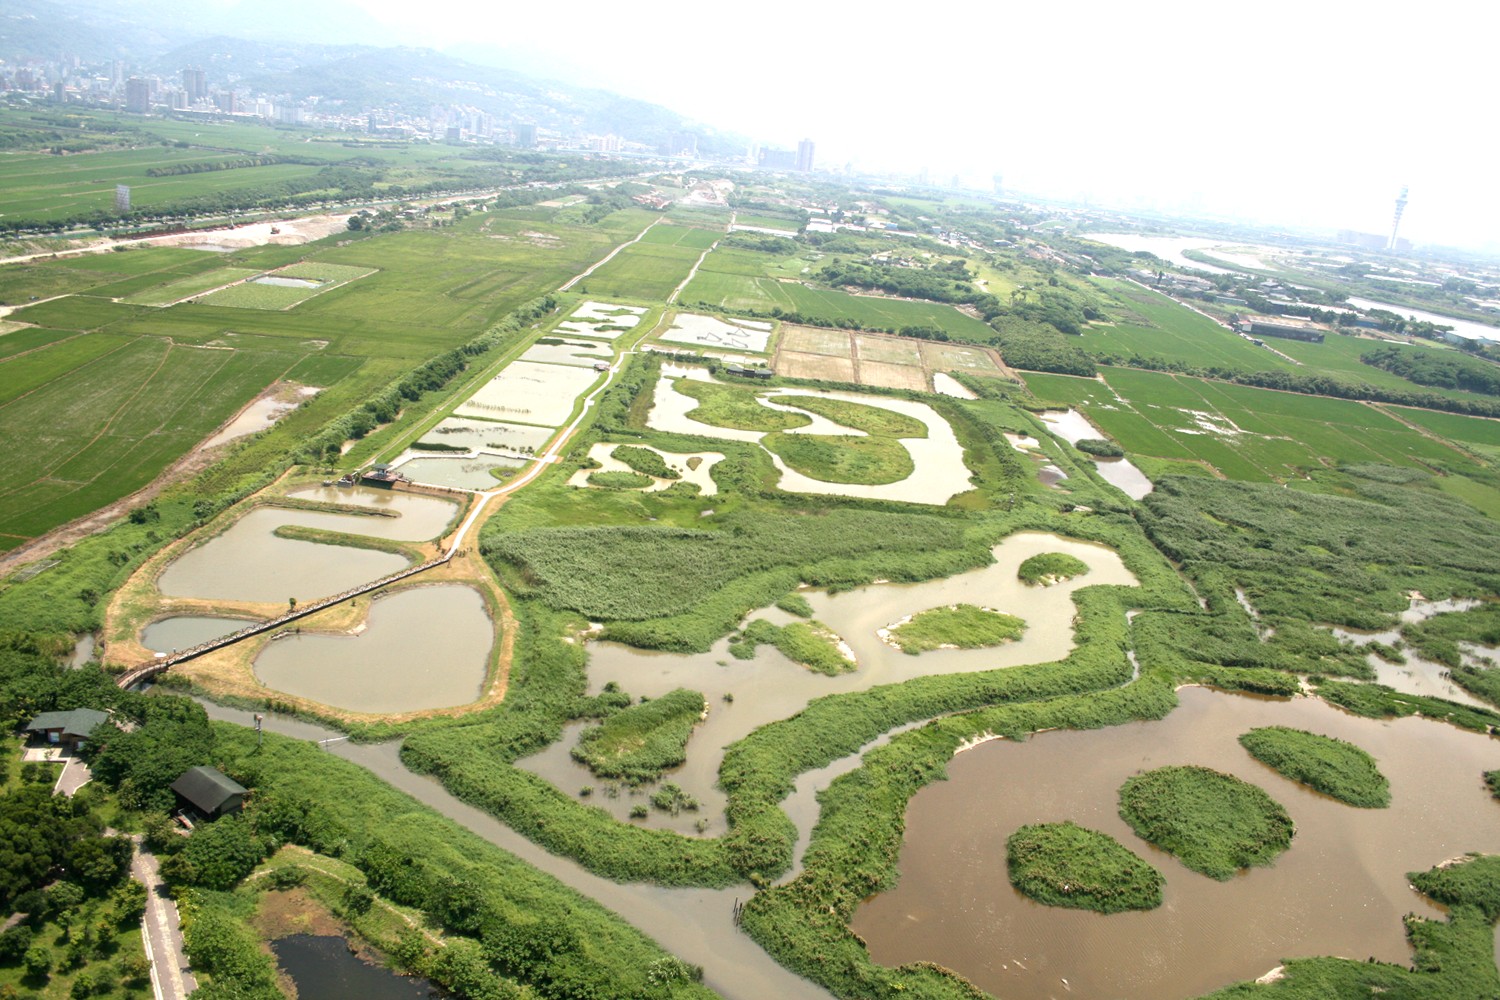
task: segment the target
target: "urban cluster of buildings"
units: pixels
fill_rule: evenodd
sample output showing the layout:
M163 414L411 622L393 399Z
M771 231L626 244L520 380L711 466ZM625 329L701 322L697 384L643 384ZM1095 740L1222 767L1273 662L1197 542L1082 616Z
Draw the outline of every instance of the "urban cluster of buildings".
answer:
M203 68L186 66L174 77L138 72L121 59L91 65L72 57L19 64L0 60L0 94L22 94L54 104L111 108L137 114L168 114L178 117L252 119L272 124L299 125L416 141L509 145L525 149L622 155L663 156L691 160L699 158L698 135L687 131L672 131L662 143L648 144L612 134L565 134L528 121L501 117L471 106L435 106L425 116L391 109L353 109L340 102L326 102L315 96L266 95L214 85ZM750 147L749 164L771 170L812 172L814 160L814 142L804 138L794 150Z

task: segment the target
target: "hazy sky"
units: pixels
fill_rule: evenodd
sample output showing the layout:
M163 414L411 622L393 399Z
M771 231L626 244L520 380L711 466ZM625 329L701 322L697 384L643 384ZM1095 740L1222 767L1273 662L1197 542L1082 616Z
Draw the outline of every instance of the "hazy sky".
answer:
M483 42L526 52L561 78L605 86L782 147L813 137L820 164L929 172L980 181L1000 172L1008 188L1112 203L1190 206L1273 223L1389 231L1394 198L1404 183L1412 189L1401 233L1419 241L1500 245L1494 62L1500 4L1479 0L1395 4L1268 0L1222 3L859 3L775 0L735 3L677 0L475 5L464 0L426 0L418 21L409 0L357 0L417 45Z

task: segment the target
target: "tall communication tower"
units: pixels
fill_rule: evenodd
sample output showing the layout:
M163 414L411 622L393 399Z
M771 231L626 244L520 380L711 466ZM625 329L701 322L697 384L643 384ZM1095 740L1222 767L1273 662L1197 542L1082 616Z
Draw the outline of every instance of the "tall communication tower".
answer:
M1395 207L1392 233L1387 250L1394 251L1397 246L1397 236L1403 213L1408 201L1407 196L1409 187L1403 186L1398 197L1395 202Z

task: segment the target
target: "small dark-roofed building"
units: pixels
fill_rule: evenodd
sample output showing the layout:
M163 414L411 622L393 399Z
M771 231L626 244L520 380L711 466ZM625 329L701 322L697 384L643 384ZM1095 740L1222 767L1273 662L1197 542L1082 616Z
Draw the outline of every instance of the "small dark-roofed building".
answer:
M404 476L385 463L376 463L368 470L362 473L360 477L362 483L376 487L390 489L395 483L404 481Z
M94 709L80 708L67 711L46 712L39 715L26 726L27 733L41 734L45 741L52 744L80 747L98 727L108 721L107 713Z
M171 788L185 801L204 815L212 818L238 811L248 790L215 768L204 766L198 766L190 769L172 784Z

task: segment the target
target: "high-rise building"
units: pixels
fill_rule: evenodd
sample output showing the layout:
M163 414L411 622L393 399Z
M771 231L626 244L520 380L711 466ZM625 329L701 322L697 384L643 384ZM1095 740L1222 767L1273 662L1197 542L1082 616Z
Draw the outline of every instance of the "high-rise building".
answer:
M125 94L126 110L135 113L148 113L151 109L151 90L149 81L135 76L126 80Z
M529 123L519 123L514 126L515 145L524 148L534 148L537 143L537 128L535 124Z
M130 209L130 188L126 185L117 185L115 193L115 207L117 212L128 212Z
M796 158L796 170L803 172L809 172L813 171L815 144L811 139L805 138L798 143Z
M181 71L182 87L186 95L187 101L190 106L207 97L206 72L200 68L186 68Z
M1404 210L1408 202L1407 198L1408 186L1403 186L1396 200L1392 233L1387 249L1393 251L1398 249L1398 232Z

